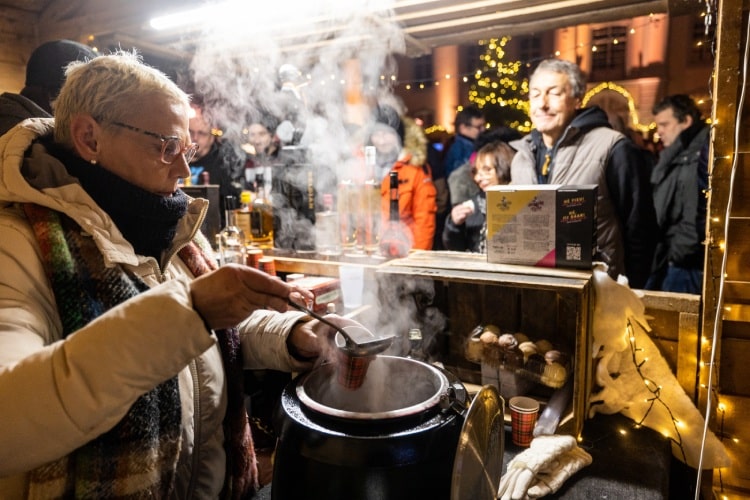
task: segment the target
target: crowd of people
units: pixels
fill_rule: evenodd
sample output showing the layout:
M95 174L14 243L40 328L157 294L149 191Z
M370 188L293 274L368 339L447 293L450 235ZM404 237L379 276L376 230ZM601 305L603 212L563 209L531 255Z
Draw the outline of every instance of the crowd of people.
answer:
M0 394L7 403L0 412L0 489L10 497L104 497L243 498L259 487L257 464L243 396L242 371L259 367L288 372L306 370L328 353L332 328L288 307L288 301L309 301L310 293L247 266L218 266L199 227L208 208L206 200L189 198L179 187L185 181L218 183L226 195L252 186L254 174L263 173L280 149L275 120L263 117L248 127L254 154L245 157L215 133L218 125L207 110L161 72L143 63L135 53L123 51L98 56L83 45L65 41L42 48L29 62L26 84L46 91L0 95L3 134L0 138L0 267ZM456 115L454 139L443 158L429 157L426 135L416 123L390 105L376 105L363 144L376 148L375 177L381 180L384 217L391 194L386 180L392 171L399 172L399 215L417 247L486 252L486 189L498 184L596 184L598 188L598 257L636 288L701 293L706 208L708 128L689 96L668 96L652 109L664 148L653 164L628 137L612 128L602 108L581 106L587 82L574 63L552 59L541 62L530 77L529 104L533 131L523 137L505 128L488 129L480 109L468 106ZM444 207L432 173L439 170L449 201ZM342 325L353 321L333 315L332 320Z
M568 61L549 59L539 63L530 77L529 88L530 118L534 129L521 139L503 130L477 135L473 141L473 149L467 153L471 126L483 123L475 108L457 114L455 143L446 153L446 159L462 155L465 162L450 173L448 185L452 207L443 230L443 247L450 250L486 251L486 204L484 193L488 185L508 183L520 185L539 184L593 184L598 186L597 260L607 263L611 276L624 275L633 288L701 294L705 251L706 191L708 184L708 128L695 102L687 95L666 96L652 110L661 144L659 154L654 154L633 138L637 135L614 129L607 114L597 106L581 107L587 83L579 67ZM489 161L487 151L494 151Z
M472 104L458 109L453 132L440 154L429 146L423 130L402 111L386 104L373 104L371 121L363 127L361 147L372 144L377 150L377 178L382 188L383 221L388 218L389 194L387 178L391 170L399 171L399 216L410 234L413 249L486 251L486 231L484 190L495 183L526 184L594 184L598 186L598 259L607 263L612 276L625 275L633 287L700 294L701 289L707 178L707 128L695 103L687 95L668 96L653 109L659 140L658 152L647 150L640 136L624 124L621 116L608 115L597 106L581 107L586 81L577 65L556 58L540 62L531 76L529 98L532 132L523 137L516 131L499 125L488 127L482 110ZM246 127L247 151L221 137L221 123L197 96L192 96L189 123L190 140L198 146L184 183L220 185L220 204L229 196L239 197L241 190L253 191L259 178L268 191L283 143L299 134L299 123L305 123L299 95L292 123L265 110L254 110ZM2 132L29 116L50 116L52 99L65 79L59 64L49 64L59 58L61 63L96 56L87 46L68 41L50 42L39 48L29 62L26 87L19 95L4 93L0 98ZM480 160L495 165L495 173L488 181L476 163ZM32 95L43 96L38 105L27 98ZM504 170L510 156L513 162L508 176ZM223 206L219 208L222 224L225 211ZM480 150L494 151L492 158Z

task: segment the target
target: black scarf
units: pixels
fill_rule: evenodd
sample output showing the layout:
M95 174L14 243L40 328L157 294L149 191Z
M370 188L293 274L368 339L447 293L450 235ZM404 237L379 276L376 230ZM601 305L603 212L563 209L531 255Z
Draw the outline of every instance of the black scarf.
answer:
M162 253L171 243L175 235L179 219L186 214L188 202L187 195L179 189L170 197L154 194L136 186L98 165L91 164L50 141L45 144L50 154L59 159L65 166L69 174L77 178L84 189L92 198L112 219L127 241L132 244L137 254L154 257L159 262Z

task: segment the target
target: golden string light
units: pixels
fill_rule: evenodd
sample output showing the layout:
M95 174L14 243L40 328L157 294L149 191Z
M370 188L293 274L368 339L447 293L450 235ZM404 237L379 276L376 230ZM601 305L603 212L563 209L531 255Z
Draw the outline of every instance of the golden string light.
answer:
M618 93L624 97L628 106L628 111L630 118L630 126L641 132L648 132L656 128L654 123L647 125L640 123L634 99L631 93L624 87L613 82L603 82L589 90L584 96L581 105L586 106L592 97L605 90L610 90Z
M440 79L428 78L420 79L394 79L395 86L400 86L407 90L412 90L420 83L424 84L424 88L430 85L434 85ZM644 22L629 28L627 35L631 36L637 34L639 30L658 21L654 14L650 14ZM541 57L520 61L515 61L521 66L532 67L534 63L549 57L561 57L565 55L558 50L553 53ZM601 50L604 43L600 40L595 42L593 41L587 44L579 43L576 48L570 50L577 50L581 49L593 51ZM475 76L475 71L466 73L450 74L443 75L445 79L454 78L459 78L468 83L470 78ZM712 39L707 32L705 39L695 41L696 46L701 46L712 41ZM617 37L613 37L607 43L614 45L618 45L624 41ZM480 45L488 45L488 40L481 40L477 42ZM490 47L493 51L495 47ZM572 54L567 54L564 56L569 56ZM703 12L702 16L707 15Z
M664 436L675 444L679 449L682 455L683 462L687 463L686 453L683 447L683 443L680 429L685 424L675 417L671 409L661 397L662 386L656 384L643 374L642 368L648 361L648 357L643 355L644 350L637 345L632 322L628 318L626 329L626 333L628 337L631 354L631 358L636 370L644 385L651 394L644 402L649 405L641 419L634 424L639 428L651 412L655 405L659 404L665 409L671 420L674 431L676 437L671 437L666 431L662 432ZM643 358L639 360L639 355Z

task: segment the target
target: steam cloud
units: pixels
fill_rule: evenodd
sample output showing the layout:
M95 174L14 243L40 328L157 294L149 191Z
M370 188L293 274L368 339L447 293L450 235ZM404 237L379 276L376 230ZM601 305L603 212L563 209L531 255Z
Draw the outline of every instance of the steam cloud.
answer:
M334 183L351 175L361 162L356 153L364 141L374 105L388 104L398 109L403 108L381 76L395 74L394 55L405 51L404 37L393 11L394 0L308 1L290 8L288 2L278 3L236 2L233 6L220 11L214 20L206 20L199 43L194 47L189 78L204 101L205 113L223 127L226 138L237 145L243 141L242 129L267 112L280 121L289 120L302 131L299 144L307 148L308 161L317 172L330 171L335 176ZM422 327L424 333L442 331L447 320L435 307L421 308L416 297L435 296L432 283L411 281L413 289L388 290L380 294L374 317L366 314L363 322L381 334L393 333L403 340L410 327ZM408 354L408 343L395 343L390 354ZM283 89L284 80L293 85ZM433 339L426 337L425 344L431 343Z
M344 175L351 166L354 145L361 140L352 124L362 125L361 110L373 104L395 101L389 90L381 81L381 75L394 73L392 54L404 52L404 39L392 10L393 0L335 2L304 2L290 8L289 2L261 5L239 2L223 10L204 26L201 42L195 47L190 69L196 92L204 97L208 113L224 126L227 138L237 142L245 125L264 113L269 113L282 121L298 110L305 128L300 143L309 148L309 159L314 166L336 167L337 174ZM290 101L289 93L282 89L279 72L287 64L300 70L300 80L295 82L302 104L301 109L290 110L290 106L300 105Z

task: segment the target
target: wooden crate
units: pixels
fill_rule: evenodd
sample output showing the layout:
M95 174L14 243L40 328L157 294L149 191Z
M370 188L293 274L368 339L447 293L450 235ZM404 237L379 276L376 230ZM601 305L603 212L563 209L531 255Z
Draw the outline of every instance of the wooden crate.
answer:
M504 332L521 332L535 340L546 339L567 351L572 361L571 375L574 380L573 399L563 418L559 431L579 436L582 430L588 397L591 389L591 339L590 334L592 289L590 272L486 263L483 255L455 252L414 252L408 258L391 261L378 267L376 275L380 290L380 303L390 312L386 315L380 314L380 321L397 321L403 311L415 308L408 301L408 291L432 290L429 300L447 319L437 354L447 369L466 382L481 383L481 366L466 359L465 348L474 327L480 324L495 324ZM548 388L539 386L531 393L543 403L553 392ZM398 303L407 297L406 306Z

